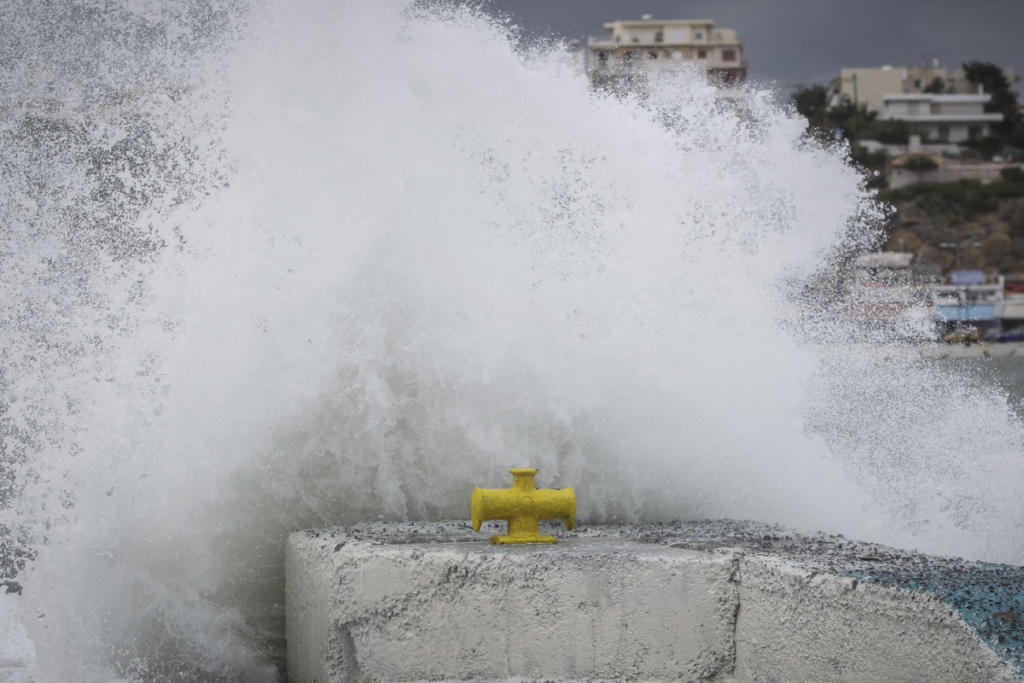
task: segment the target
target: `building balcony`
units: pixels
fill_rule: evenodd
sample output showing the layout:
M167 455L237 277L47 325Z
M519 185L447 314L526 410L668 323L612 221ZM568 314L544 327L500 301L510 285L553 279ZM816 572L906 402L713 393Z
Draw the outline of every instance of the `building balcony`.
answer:
M650 59L643 55L638 55L633 61L624 61L620 59L602 61L591 54L590 63L590 69L594 71L628 73L682 70L696 66L711 70L737 70L746 72L749 66L745 63L740 61L724 61L709 59L689 59L685 58L675 59Z
M593 50L605 50L612 51L620 49L660 48L669 49L676 47L705 48L730 48L740 50L743 44L735 40L718 40L708 39L684 41L650 41L628 42L611 40L605 37L587 37L587 46Z
M896 93L894 94L885 94L882 98L885 103L901 101L910 102L942 103L971 104L978 104L983 105L991 100L991 95L985 94L939 94L917 93Z
M997 123L1003 121L1003 115L999 113L953 114L932 113L920 114L886 113L882 118L890 120L899 120L914 123L926 124L930 123L939 124L951 124L956 123L971 124Z

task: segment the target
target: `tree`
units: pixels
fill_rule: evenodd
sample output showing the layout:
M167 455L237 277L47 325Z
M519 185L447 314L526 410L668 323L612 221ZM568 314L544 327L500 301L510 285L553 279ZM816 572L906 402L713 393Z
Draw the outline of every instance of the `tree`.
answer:
M828 111L828 98L827 89L820 85L814 85L807 87L800 87L792 96L792 101L798 113L807 119L810 127L821 130L825 129L825 121Z
M834 106L830 106L827 88L818 84L800 88L792 95L792 101L798 113L807 118L811 132L823 139L832 139L838 130L846 140L856 140L862 133L877 117L877 113L869 112L864 104L856 105L848 101L843 101Z
M941 77L937 76L922 90L926 93L940 94L945 92L946 87L945 82Z
M877 113L868 111L865 104L856 105L850 101L845 101L827 111L826 122L834 130L841 130L844 138L851 140L857 139L877 120Z
M860 144L852 144L850 150L851 160L865 171L866 187L874 189L884 189L888 184L885 174L888 158L888 154L885 148L872 152Z
M1006 138L1001 135L991 135L984 137L965 141L965 145L969 148L976 151L981 158L988 160L1002 151L1006 143Z
M1000 171L1001 176L1004 181L1011 182L1024 182L1024 167L1018 166L1009 166L1011 167L1002 168Z
M1016 94L1007 80L1003 71L998 65L988 62L971 61L962 64L967 80L976 85L980 85L985 93L991 95L991 100L985 107L986 111L1003 113L1003 121L993 126L993 130L1006 137L1013 135L1016 129L1021 123Z
M936 170L939 166L931 157L924 155L914 155L906 159L902 165L904 169L917 172L918 176L918 182L922 181L924 172Z
M908 144L911 130L911 126L908 122L896 119L872 120L863 131L863 137L874 139L886 144L904 145Z

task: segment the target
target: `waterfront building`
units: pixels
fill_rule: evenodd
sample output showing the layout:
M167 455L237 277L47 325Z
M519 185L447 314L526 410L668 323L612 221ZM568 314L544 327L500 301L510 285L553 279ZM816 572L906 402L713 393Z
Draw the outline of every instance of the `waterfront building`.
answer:
M912 267L914 263L914 254L907 252L873 252L859 255L854 262L854 282L859 285L873 287L898 286L904 286L913 284L915 279Z
M845 102L864 107L870 112L882 115L885 109L884 97L888 95L909 94L954 94L965 95L979 93L978 86L968 80L963 69L959 67L950 74L945 66L940 65L937 58L933 58L930 64L915 66L899 66L885 65L880 67L858 68L843 67L839 75L832 80L828 87L829 103L833 107ZM1007 67L1002 70L1012 88L1019 78L1013 69Z
M1024 285L1007 279L1002 275L987 275L981 270L952 270L947 283L939 284L934 272L916 261L914 254L907 252L878 252L861 254L850 264L845 274L846 283L842 309L847 318L860 324L865 331L880 330L891 336L919 340L934 335L940 339L952 331L972 326L992 338L1001 331L1024 327Z
M929 310L925 302L926 289L923 282L924 276L920 273L913 254L908 252L879 252L862 254L856 258L847 274L846 295L843 308L847 318L860 324L865 329L906 337L920 336L926 328Z
M934 286L929 294L933 304L933 319L939 326L943 334L963 325L970 325L976 327L982 332L999 326L1004 306L1004 284L1002 276L998 276L989 283L980 271L952 271L951 276L951 284ZM978 277L964 277L969 273Z
M721 85L733 85L745 81L748 66L744 63L742 42L734 29L717 27L711 19L673 20L656 20L644 14L640 20L620 20L603 24L609 36L588 38L587 47L588 71L593 86L616 90L629 90L643 94L653 87L653 74L697 66L705 71L712 82Z
M870 112L881 113L883 109L883 98L886 94L909 93L921 93L930 88L938 77L944 84L947 77L947 70L934 60L930 66L895 67L890 65L874 68L842 68L839 76L833 79L829 86L829 96L830 106L836 106L844 102L848 102L858 106L863 105Z
M997 112L985 112L984 107L991 99L991 95L979 93L975 94L930 94L886 94L882 96L883 110L880 118L906 121L912 124L912 130L930 139L951 142L961 142L989 136L992 124L1002 121L1003 115Z
M999 323L1000 330L1007 331L1017 329L1024 327L1024 296L1016 294L1006 296L1003 300L997 303L995 309L995 316Z

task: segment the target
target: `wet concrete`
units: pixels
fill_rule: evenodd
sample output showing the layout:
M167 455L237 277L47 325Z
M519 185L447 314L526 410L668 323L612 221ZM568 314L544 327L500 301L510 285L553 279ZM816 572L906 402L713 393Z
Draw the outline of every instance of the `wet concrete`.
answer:
M772 525L723 520L680 523L579 527L573 532L549 528L564 541L558 545L503 549L486 544L498 524L474 534L466 522L373 524L299 532L288 539L288 666L293 680L524 678L633 678L734 681L759 680L844 680L971 681L1020 679L1024 661L1022 610L1024 568L923 555L830 535L800 535Z
M1024 567L920 554L876 544L854 541L839 535L801 535L776 526L730 520L707 521L618 527L620 533L647 541L691 549L737 548L749 553L772 555L797 561L809 568L878 585L923 592L937 597L958 613L965 622L975 629L979 637L1020 675L1024 675Z

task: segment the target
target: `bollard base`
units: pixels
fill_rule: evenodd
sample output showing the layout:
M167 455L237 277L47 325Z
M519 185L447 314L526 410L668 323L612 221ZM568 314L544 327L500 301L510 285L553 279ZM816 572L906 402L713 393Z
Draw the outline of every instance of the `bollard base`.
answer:
M557 543L556 537L549 535L539 534L537 535L524 536L508 535L497 535L491 536L489 542L495 545L528 544L533 543L551 544Z

